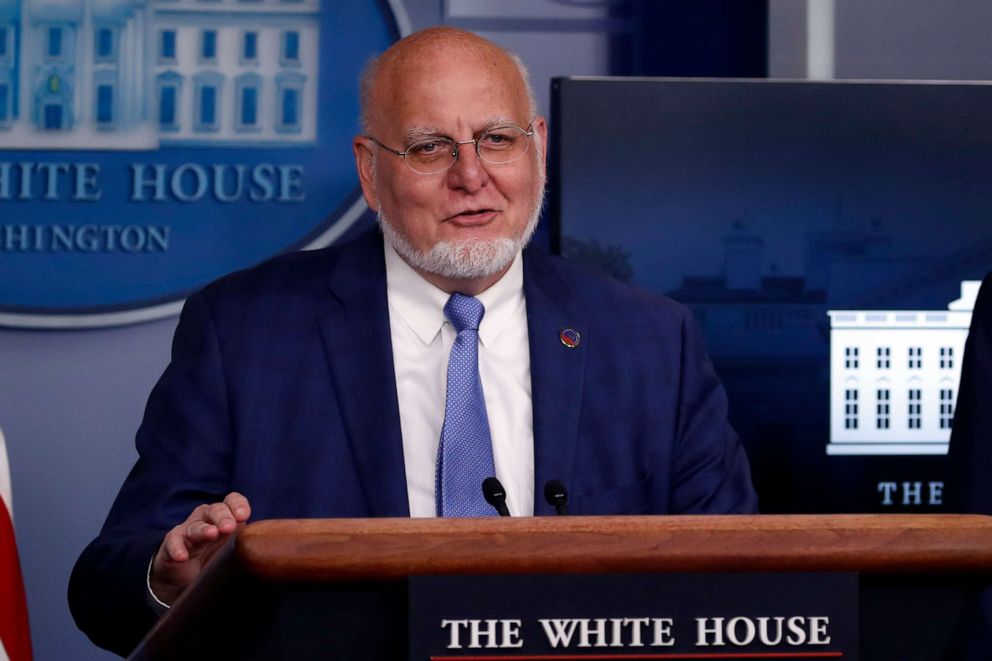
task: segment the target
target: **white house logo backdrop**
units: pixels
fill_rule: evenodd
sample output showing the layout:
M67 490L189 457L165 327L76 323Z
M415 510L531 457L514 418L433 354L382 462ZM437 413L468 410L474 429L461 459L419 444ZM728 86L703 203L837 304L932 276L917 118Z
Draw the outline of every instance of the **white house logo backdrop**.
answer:
M961 285L961 297L948 303L948 310L833 310L828 312L831 321L830 404L831 434L826 453L833 455L941 455L947 454L961 370L961 363L975 301L982 281L963 281Z
M0 325L27 327L90 327L129 323L175 314L186 294L215 278L287 250L327 245L343 234L365 211L354 175L350 141L358 126L358 76L366 61L409 30L401 8L385 1L353 0L0 0Z

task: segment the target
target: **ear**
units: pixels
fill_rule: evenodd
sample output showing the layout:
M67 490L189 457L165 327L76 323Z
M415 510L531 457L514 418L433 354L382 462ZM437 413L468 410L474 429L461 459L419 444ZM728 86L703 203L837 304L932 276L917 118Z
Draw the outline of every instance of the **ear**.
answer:
M358 175L364 198L369 208L374 211L379 207L375 191L373 171L374 146L369 139L362 136L356 136L353 140L353 151Z
M540 141L544 163L547 163L548 146L547 137L548 136L547 123L543 116L538 115L533 122L533 129L536 133L536 136Z

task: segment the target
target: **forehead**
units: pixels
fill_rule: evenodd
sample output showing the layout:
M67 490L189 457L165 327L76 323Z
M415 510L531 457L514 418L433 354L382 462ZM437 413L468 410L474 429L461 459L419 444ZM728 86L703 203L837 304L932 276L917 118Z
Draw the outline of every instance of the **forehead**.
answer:
M378 81L376 98L383 130L394 132L404 132L417 129L434 129L445 132L465 130L475 132L496 121L526 124L530 120L526 88L516 64L498 49L464 47L456 44L443 46L410 54L391 62Z

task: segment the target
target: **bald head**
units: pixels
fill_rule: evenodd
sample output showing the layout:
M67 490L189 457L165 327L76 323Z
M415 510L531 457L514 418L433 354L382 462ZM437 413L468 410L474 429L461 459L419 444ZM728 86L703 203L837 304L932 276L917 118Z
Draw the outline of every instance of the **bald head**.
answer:
M397 42L378 57L370 61L362 75L360 94L362 131L367 134L375 133L383 113L401 101L403 86L406 81L427 79L443 65L454 60L471 63L481 71L500 72L525 100L530 118L537 114L537 108L527 69L517 56L471 32L448 27L432 27L412 34Z

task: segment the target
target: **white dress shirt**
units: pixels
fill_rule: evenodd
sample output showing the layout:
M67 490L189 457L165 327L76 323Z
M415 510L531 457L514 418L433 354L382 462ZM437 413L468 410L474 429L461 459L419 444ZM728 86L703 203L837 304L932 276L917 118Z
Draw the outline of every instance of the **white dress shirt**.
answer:
M435 467L444 415L447 363L456 333L442 311L450 295L424 279L403 260L387 242L385 248L389 318L410 511L413 517L435 517ZM534 508L534 448L528 332L523 283L522 256L518 253L507 273L496 283L476 297L484 304L485 314L480 324L479 368L492 438L496 473L507 494L507 506L512 516L531 516Z

